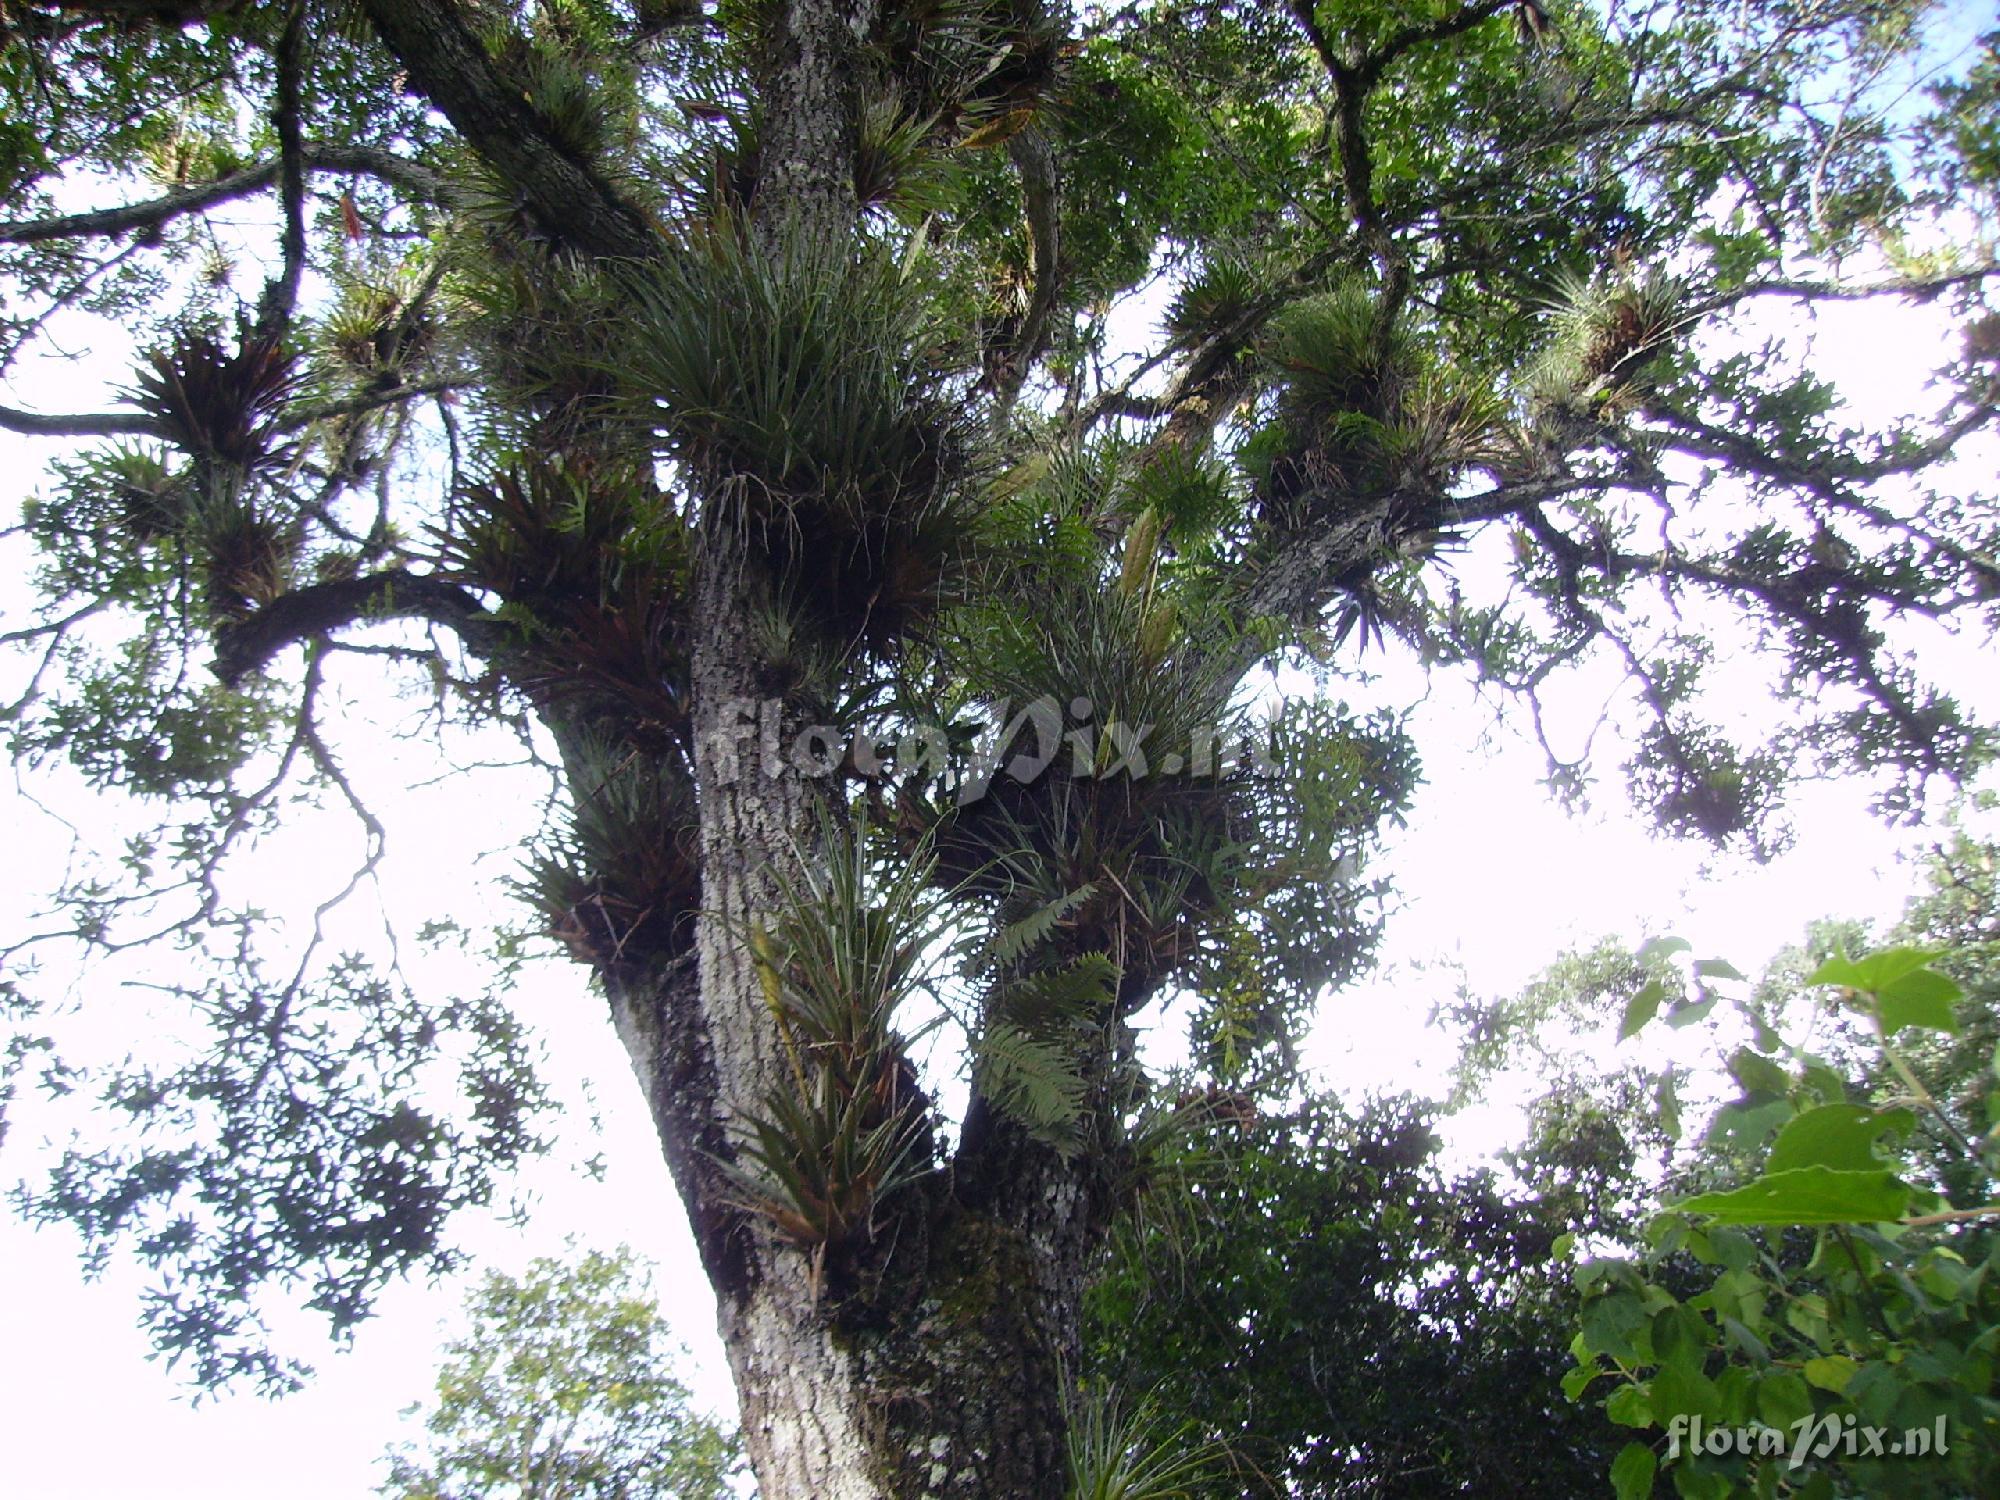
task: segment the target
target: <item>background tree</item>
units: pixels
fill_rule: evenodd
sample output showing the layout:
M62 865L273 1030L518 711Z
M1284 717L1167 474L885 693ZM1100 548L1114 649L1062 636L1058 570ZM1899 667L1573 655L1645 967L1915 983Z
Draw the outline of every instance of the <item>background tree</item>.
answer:
M741 1462L736 1436L689 1409L688 1389L674 1376L675 1345L629 1249L612 1253L588 1252L571 1264L544 1258L532 1262L521 1279L491 1271L466 1300L470 1330L445 1348L434 1408L425 1418L427 1452L405 1448L390 1455L390 1475L378 1492L394 1500L464 1500L497 1496L533 1500L591 1496L591 1500L721 1500L737 1492L729 1481Z
M1214 1467L1200 1495L1375 1496L1522 1493L1594 1496L1624 1436L1598 1410L1567 1403L1559 1389L1575 1324L1569 1262L1552 1253L1560 1235L1623 1233L1621 1207L1643 1189L1622 1134L1571 1118L1543 1130L1514 1163L1520 1178L1510 1189L1489 1171L1447 1172L1427 1108L1409 1099L1383 1099L1352 1115L1329 1097L1266 1113L1242 1095L1220 1095L1199 1106L1211 1119L1188 1140L1184 1198L1169 1189L1113 1240L1113 1254L1088 1299L1091 1369L1118 1389L1143 1390L1235 1461Z
M551 775L557 807L528 885L549 929L602 983L715 1286L752 1458L768 1495L1048 1495L1063 1483L1086 1267L1147 1170L1133 1017L1171 993L1200 996L1199 1055L1229 1083L1269 1066L1325 986L1365 964L1375 917L1361 856L1414 784L1413 752L1393 725L1303 703L1253 734L1246 707L1272 667L1345 664L1391 634L1527 695L1608 661L1646 722L1627 779L1667 828L1767 847L1792 772L1855 769L1901 810L1984 754L1982 735L1915 670L1909 620L1993 620L1993 500L1947 466L1994 418L1992 55L1925 76L1927 8L1911 3L1551 7L1523 30L1507 1L1170 3L1077 13L1037 0L570 0L151 5L15 2L5 9L1 365L16 369L81 311L127 320L141 348L122 406L83 414L0 408L13 431L79 439L25 517L40 559L13 750L155 803L160 823L58 891L63 962L179 937L209 975L173 988L206 1040L86 1081L136 1133L70 1151L29 1203L161 1268L148 1326L206 1380L288 1377L252 1312L273 1279L349 1325L386 1276L449 1258L446 1220L538 1140L523 1040L501 997L446 1003L312 935L285 949L234 871L301 793L353 808L371 869L387 832L355 791L342 696L388 680L434 693L437 725L514 724ZM1755 311L1873 297L1930 301L1961 329L1922 413L1870 428ZM1700 598L1749 621L1796 713L1760 745L1707 713ZM971 1091L957 1122L912 1057L918 993L937 999ZM1481 533L1503 559L1489 599L1449 565Z

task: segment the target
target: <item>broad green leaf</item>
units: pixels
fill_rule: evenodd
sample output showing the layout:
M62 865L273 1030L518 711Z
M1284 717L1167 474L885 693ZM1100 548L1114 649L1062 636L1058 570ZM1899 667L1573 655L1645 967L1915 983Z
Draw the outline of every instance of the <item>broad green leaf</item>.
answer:
M1890 1131L1906 1136L1915 1119L1906 1109L1877 1112L1856 1105L1828 1103L1796 1116L1780 1130L1766 1163L1766 1175L1817 1165L1844 1171L1872 1171L1885 1165L1874 1149L1874 1142Z
M1745 982L1745 976L1731 964L1723 959L1698 959L1692 966L1693 972L1698 978L1717 979L1740 982Z
M1648 940L1638 949L1636 957L1643 966L1692 951L1692 944L1688 940L1674 936L1663 936Z
M1909 1203L1910 1188L1887 1169L1846 1171L1822 1166L1808 1166L1764 1175L1737 1189L1700 1195L1676 1205L1684 1212L1709 1216L1722 1223L1775 1226L1890 1222L1901 1217Z
M1693 1309L1683 1305L1676 1305L1661 1310L1652 1320L1651 1331L1655 1358L1663 1364L1679 1364L1693 1370L1699 1370L1712 1336L1708 1323Z
M1610 1395L1605 1402L1605 1413L1612 1422L1628 1427L1645 1428L1653 1425L1653 1415L1647 1392L1639 1385L1625 1384Z
M1630 1337L1646 1323L1646 1314L1638 1298L1629 1292L1617 1291L1594 1298L1585 1304L1582 1314L1582 1339L1587 1353L1630 1359L1636 1355Z
M1675 1464L1671 1471L1675 1492L1683 1500L1727 1500L1735 1490L1732 1481L1725 1475L1696 1467L1684 1462Z
M1789 1092L1793 1081L1790 1074L1769 1059L1748 1048L1739 1048L1729 1060L1729 1071L1747 1094L1764 1093L1783 1096Z
M1566 1397L1572 1401L1577 1400L1592 1382L1605 1372L1593 1366L1577 1366L1566 1372L1562 1378L1561 1387Z
M1758 1366L1768 1363L1770 1356L1769 1345L1744 1321L1731 1315L1719 1319L1724 1334L1730 1343Z
M1810 1416L1813 1411L1813 1402L1807 1382L1798 1375L1782 1371L1766 1375L1758 1381L1756 1389L1756 1404L1758 1416L1768 1425L1783 1430Z
M1650 981L1634 994L1625 1007L1619 1030L1619 1040L1623 1041L1634 1035L1653 1019L1667 993L1663 983L1656 979Z
M1650 1407L1656 1422L1666 1426L1677 1416L1701 1416L1708 1421L1718 1417L1721 1400L1716 1384L1698 1370L1676 1365L1665 1365L1656 1371L1649 1384Z
M1654 1101L1657 1109L1660 1128L1669 1139L1678 1141L1681 1133L1682 1119L1675 1071L1670 1067L1661 1074L1655 1088Z
M1954 1033L1960 1029L1953 1007L1963 994L1961 987L1948 976L1926 967L1903 976L1877 991L1876 1002L1885 1035L1892 1037L1901 1029L1912 1026Z
M1683 1029L1704 1020L1715 1009L1717 1002L1714 996L1678 1007L1666 1016L1667 1025L1676 1029Z
M1837 1394L1841 1393L1859 1370L1857 1362L1844 1355L1828 1355L1807 1359L1802 1368L1804 1379L1815 1387Z
M1717 1112L1705 1139L1708 1146L1730 1146L1747 1150L1758 1146L1795 1113L1788 1100L1780 1099L1758 1105L1732 1104Z
M1877 993L1907 975L1924 968L1940 954L1941 950L1910 947L1897 947L1876 952L1856 961L1841 954L1824 962L1805 979L1807 986L1837 986L1870 993Z
M1644 1500L1652 1494L1657 1468L1657 1460L1651 1448L1639 1442L1627 1443L1615 1458L1611 1467L1611 1477L1616 1500Z

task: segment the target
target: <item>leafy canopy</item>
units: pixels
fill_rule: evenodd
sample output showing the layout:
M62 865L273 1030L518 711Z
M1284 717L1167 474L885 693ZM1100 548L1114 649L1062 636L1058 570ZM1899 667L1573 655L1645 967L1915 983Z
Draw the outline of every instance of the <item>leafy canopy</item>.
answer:
M1248 711L1267 668L1349 672L1392 639L1517 695L1539 726L1542 698L1608 668L1642 727L1623 779L1666 828L1768 850L1795 775L1856 771L1898 812L1987 755L1986 734L1916 654L1937 621L1990 631L2000 599L1991 481L1952 464L1986 437L1997 408L1992 37L1952 61L1949 10L1906 1L1620 6L1193 0L1076 11L1034 0L884 0L843 45L842 234L829 239L779 126L788 35L774 2L17 3L0 19L0 372L31 392L39 357L122 327L133 361L93 412L0 405L0 427L64 447L13 536L33 581L7 720L13 757L115 801L122 840L60 876L53 911L10 955L113 979L157 941L214 976L176 989L193 1036L186 1065L66 1073L32 1023L11 1055L134 1127L112 1145L79 1141L26 1201L160 1268L152 1334L204 1378L286 1379L253 1314L261 1283L298 1283L344 1326L389 1274L450 1259L445 1224L538 1141L526 1047L501 1002L441 1004L398 978L384 943L337 956L325 916L275 934L244 869L304 801L352 814L364 854L320 893L334 906L377 869L389 833L356 785L364 703L387 683L423 704L425 735L514 730L554 803L523 883L542 929L622 995L685 973L701 925L719 780L697 737L696 659L736 642L779 720L939 753L841 757L808 780L839 815L786 828L821 874L790 895L847 901L849 955L879 960L972 932L952 1000L977 1108L1090 1177L1078 1199L1111 1216L1138 1149L1134 1015L1170 993L1198 996L1197 1053L1228 1084L1272 1076L1324 987L1366 964L1381 913L1365 856L1416 786L1416 755L1394 718L1295 702L1268 731ZM692 1199L780 1227L846 1296L879 1281L883 1217L935 1190L943 1132L887 993L812 1033L820 980L795 941L755 953L798 1063L683 1162ZM1950 332L1920 410L1880 420L1849 404L1766 312L1857 301L1921 304ZM1046 773L980 781L981 728L1045 700L1062 721ZM1760 646L1787 713L1746 726L1703 695L1713 667L1742 639ZM868 917L918 867L941 902L901 901L893 931ZM1557 790L1579 794L1601 770L1549 742ZM1203 746L1248 738L1270 753L1210 760ZM724 575L757 587L718 619ZM6 991L31 1022L36 985Z

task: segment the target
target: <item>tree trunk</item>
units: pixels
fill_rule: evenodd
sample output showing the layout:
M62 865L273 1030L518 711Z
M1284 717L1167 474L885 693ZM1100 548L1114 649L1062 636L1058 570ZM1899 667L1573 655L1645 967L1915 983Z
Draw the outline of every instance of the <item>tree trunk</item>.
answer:
M787 770L767 775L761 745L743 742L745 713L783 693L752 624L772 608L776 583L744 493L768 493L759 475L690 473L697 546L688 622L690 740L671 774L694 774L702 887L691 949L682 928L667 952L639 952L620 942L598 957L617 1028L632 1060L719 1304L718 1321L738 1390L746 1442L765 1500L899 1500L1058 1496L1065 1487L1064 1372L1075 1370L1085 1260L1105 1214L1093 1177L975 1102L953 1162L882 1203L869 1244L832 1266L824 1249L787 1238L751 1207L728 1169L746 1115L787 1079L788 1059L749 940L817 854L819 785ZM861 229L854 174L860 100L877 83L876 0L783 0L774 6L756 71L759 117L748 225L767 246L801 235L824 245L853 245ZM365 0L379 32L405 62L411 79L575 250L619 261L672 253L591 171L554 148L456 7L415 0Z

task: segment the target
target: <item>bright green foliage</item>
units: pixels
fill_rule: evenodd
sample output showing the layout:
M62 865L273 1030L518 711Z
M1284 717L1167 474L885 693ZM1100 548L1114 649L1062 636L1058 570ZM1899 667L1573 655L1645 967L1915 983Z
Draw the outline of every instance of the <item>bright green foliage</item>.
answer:
M676 1352L668 1327L644 1288L641 1264L623 1248L612 1255L591 1251L572 1263L538 1258L519 1279L491 1271L467 1299L470 1332L447 1347L422 1449L405 1447L389 1454L390 1475L377 1492L390 1500L719 1500L737 1493L730 1480L740 1467L735 1435L690 1409L688 1390L674 1372Z
M1614 1473L1622 1493L1650 1493L1638 1476L1656 1461L1681 1495L1980 1495L2000 1481L2000 1241L1988 1226L2000 1207L1982 1199L1947 1200L1928 1182L1941 1152L1959 1182L1989 1182L2000 1159L1995 1137L1937 1100L1905 1054L1907 1028L1955 1034L1961 987L1933 966L1939 950L1905 946L1825 960L1804 977L1808 991L1855 1020L1866 1040L1838 1064L1803 1046L1782 1044L1766 1011L1741 1001L1755 1039L1729 1060L1741 1091L1709 1125L1711 1191L1675 1198L1649 1227L1644 1261L1588 1259L1576 1274L1584 1304L1568 1391L1600 1400L1613 1420L1653 1435L1642 1459L1629 1448ZM1766 1451L1696 1447L1692 1420L1712 1430L1754 1428L1770 1433ZM2000 1086L1987 1066L1948 1079L1953 1096L1973 1087L1987 1120L2000 1120ZM1919 1121L1939 1144L1916 1150ZM1869 1096L1886 1083L1894 1103Z
M884 872L864 824L847 836L828 836L831 861L801 888L789 890L772 927L747 934L766 1002L777 1021L789 1074L747 1115L747 1138L732 1171L750 1207L786 1235L819 1253L873 1238L878 1205L932 1169L929 1133L895 1023L898 1010L931 976L940 899L930 887L931 865L921 856Z

